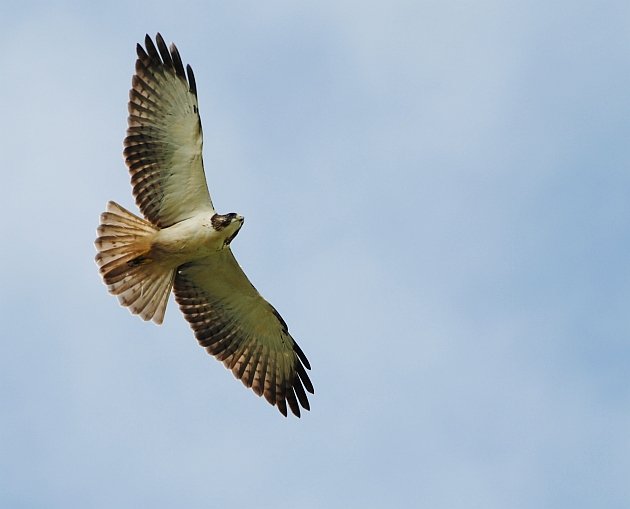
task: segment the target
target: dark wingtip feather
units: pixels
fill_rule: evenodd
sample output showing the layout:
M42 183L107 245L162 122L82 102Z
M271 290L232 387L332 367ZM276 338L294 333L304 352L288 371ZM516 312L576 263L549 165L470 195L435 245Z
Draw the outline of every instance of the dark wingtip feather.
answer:
M314 394L314 388L310 380L306 371L303 366L299 363L297 363L296 368L297 373L304 386L309 393Z
M310 364L304 353L299 346L295 340L293 340L293 348L296 353L306 368L310 370L311 368Z
M162 36L158 33L156 37L157 46L162 59L166 67L173 68L174 66L172 58L167 46Z
M298 399L303 408L310 411L310 405L303 386L301 381L297 373L294 379L293 384L293 388Z
M176 75L183 79L185 82L186 76L180 54L175 44L171 44L170 49L170 53L174 69L175 69Z
M196 83L194 75L192 68L189 63L188 65L187 63L186 69L189 85L189 89L196 97L197 93L197 90Z
M286 399L292 412L295 416L300 417L300 409L297 401L296 396L292 388L290 387L289 386L286 395Z
M146 52L151 59L161 63L161 60L158 52L150 36L147 34L145 38L145 44Z
M146 59L149 57L148 56L143 46L139 43L136 45L136 49L137 55L140 60Z
M284 398L278 398L276 405L281 414L282 413L286 418L288 415L286 401Z

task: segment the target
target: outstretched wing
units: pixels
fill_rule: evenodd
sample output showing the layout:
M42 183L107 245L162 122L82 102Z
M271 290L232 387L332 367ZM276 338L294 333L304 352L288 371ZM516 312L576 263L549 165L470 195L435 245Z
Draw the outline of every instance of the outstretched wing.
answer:
M300 405L306 409L310 409L305 390L314 394L314 389L306 371L311 367L306 357L289 333L286 324L275 309L254 288L238 264L228 247L202 260L183 265L177 271L174 287L175 297L201 346L223 363L246 386L252 388L257 395L263 395L269 403L276 406L283 415L287 416L287 403L294 414L300 417Z
M137 44L136 72L133 77L128 106L129 111L127 135L124 142L124 154L130 173L136 203L146 218L154 224L163 228L190 217L204 210L214 211L207 187L202 160L202 130L198 107L195 79L189 64L185 71L177 48L173 45L168 49L159 32L156 37L157 49L149 35L145 39L146 49Z

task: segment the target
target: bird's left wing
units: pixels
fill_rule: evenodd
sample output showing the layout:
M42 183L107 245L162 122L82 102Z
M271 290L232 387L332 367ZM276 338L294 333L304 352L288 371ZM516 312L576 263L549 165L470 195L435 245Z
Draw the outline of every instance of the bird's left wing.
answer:
M185 70L177 48L173 45L168 49L161 35L156 35L156 46L147 34L145 41L146 49L137 44L136 70L129 95L129 111L127 135L124 142L124 156L130 172L133 191L137 204L147 220L162 228L193 216L204 210L214 211L207 187L202 160L202 130L198 107L196 84L192 70L189 64Z
M287 405L296 416L300 417L300 405L306 409L310 409L305 390L313 394L313 387L305 369L311 368L306 357L289 333L286 324L275 309L255 289L236 261L230 248L226 248L202 260L189 263L178 268L174 286L175 297L201 346L223 363L233 374L258 395L263 395L269 403L276 406L283 415L287 416Z

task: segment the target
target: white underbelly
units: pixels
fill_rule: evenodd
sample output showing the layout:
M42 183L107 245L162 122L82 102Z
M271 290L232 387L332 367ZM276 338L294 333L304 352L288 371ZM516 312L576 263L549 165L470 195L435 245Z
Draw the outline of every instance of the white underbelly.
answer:
M191 261L206 257L223 248L225 233L213 230L210 217L205 215L193 217L161 230L156 235L152 244L152 258L168 264L175 267Z

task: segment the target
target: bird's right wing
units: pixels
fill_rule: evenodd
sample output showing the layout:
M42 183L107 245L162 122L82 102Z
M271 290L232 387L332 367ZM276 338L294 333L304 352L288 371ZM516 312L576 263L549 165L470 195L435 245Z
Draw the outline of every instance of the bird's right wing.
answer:
M177 48L173 45L168 49L161 35L156 35L157 48L147 34L145 41L146 49L137 44L136 72L133 77L128 107L129 111L127 135L124 142L124 154L131 176L133 191L137 204L147 220L162 228L191 217L204 210L213 213L213 207L207 187L202 160L202 130L198 107L196 84L191 67L187 66L185 70Z

